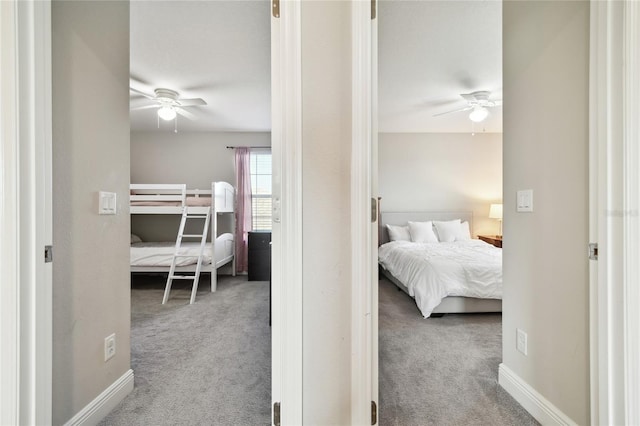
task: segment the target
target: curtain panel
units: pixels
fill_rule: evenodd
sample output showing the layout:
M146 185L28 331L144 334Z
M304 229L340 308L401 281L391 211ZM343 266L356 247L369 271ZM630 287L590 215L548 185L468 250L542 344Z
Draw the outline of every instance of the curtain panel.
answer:
M237 272L244 272L248 270L248 234L252 229L252 201L251 186L250 163L250 148L240 147L235 149L236 186L237 190L236 229L236 268Z

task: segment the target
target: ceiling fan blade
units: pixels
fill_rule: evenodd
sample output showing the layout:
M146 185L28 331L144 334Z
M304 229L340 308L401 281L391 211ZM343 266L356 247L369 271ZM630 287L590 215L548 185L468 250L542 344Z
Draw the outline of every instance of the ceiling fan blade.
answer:
M132 87L130 87L130 91L136 93L145 97L152 100L155 100L156 98L155 96L151 95L136 89Z
M493 104L492 107L495 106L502 106L503 101L501 100L495 100L490 102L494 103Z
M182 106L192 106L203 105L207 105L206 101L200 98L195 98L191 99L179 99L178 101L181 107Z
M469 106L459 109L445 112L436 114L433 115L433 117L441 116L442 115L454 113L467 111L473 109L473 107L472 106Z
M191 120L196 120L197 118L195 115L179 107L176 107L174 108L177 113Z
M156 104L152 104L154 105L147 105L134 107L129 110L133 111L136 110L140 110L154 108L159 108L160 105Z

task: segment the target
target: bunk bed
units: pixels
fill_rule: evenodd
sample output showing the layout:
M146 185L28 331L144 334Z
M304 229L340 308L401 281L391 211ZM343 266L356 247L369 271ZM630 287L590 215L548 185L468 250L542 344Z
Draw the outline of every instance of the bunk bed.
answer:
M188 190L185 184L130 184L130 215L185 215L187 211L191 215L199 215L200 219L208 215L208 232L203 232L210 236L211 242L205 245L199 273L211 273L211 291L215 293L217 285L216 270L222 266L231 263L232 272L235 276L235 188L227 182L213 182L210 189L202 190ZM181 244L176 241L170 242L147 242L131 240L131 273L169 273L174 256L180 258L175 265L175 273L196 273L200 254L200 242L195 243L183 242L177 256L176 246ZM230 214L232 232L224 232L218 235L218 215ZM168 284L163 304L166 300L170 284ZM197 281L192 294L193 303Z

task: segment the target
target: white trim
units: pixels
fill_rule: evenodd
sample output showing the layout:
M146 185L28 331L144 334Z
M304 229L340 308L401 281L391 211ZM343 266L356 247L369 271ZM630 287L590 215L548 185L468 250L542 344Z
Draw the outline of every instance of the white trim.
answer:
M634 425L640 424L640 355L640 268L638 260L640 256L640 126L638 118L640 114L640 83L638 77L640 73L640 4L636 1L626 1L624 12L624 34L623 117L623 146L624 169L623 222L623 236L624 270L623 274L624 300L624 337L625 363L624 367L625 387L625 424Z
M379 285L378 258L378 222L373 225L372 244L370 263L372 271L372 298L371 331L372 337L371 341L372 349L371 376L371 399L377 403L378 415L380 411L379 402ZM378 210L380 210L378 176L378 82L378 16L371 21L371 34L370 38L371 50L371 67L372 71L371 82L371 137L372 141L371 152L372 169L371 174L371 184L372 194L376 199ZM380 2L376 0L376 14L378 11Z
M34 89L33 108L34 118L33 122L35 143L33 170L35 189L34 203L31 208L34 214L35 240L28 255L33 259L33 266L36 270L33 292L34 319L35 323L35 420L36 424L49 424L52 419L53 320L53 290L52 263L44 263L44 247L53 243L52 174L52 70L51 47L51 1L34 2L33 10L34 56L33 85Z
M134 373L131 369L126 372L66 423L65 426L93 425L97 424L111 412L134 388Z
M0 322L0 338L3 343L0 347L0 418L0 424L19 424L19 365L20 353L19 339L20 325L19 296L19 266L16 247L19 247L18 220L19 216L18 201L18 147L17 88L16 1L1 1L0 6L0 189L0 236L0 283L0 311L2 315Z
M606 40L607 36L606 3L602 2L592 2L590 9L590 112L589 182L590 224L589 238L590 242L599 242L599 208L598 197L600 193L599 182L601 178L599 152L600 147L598 141L606 138L607 106L602 103L606 97L607 79ZM600 339L604 340L607 331L606 324L601 324L600 318L606 315L604 308L605 292L600 296L601 291L598 285L598 279L600 271L600 262L590 261L590 375L591 419L592 424L601 423L608 415L607 403L606 356L606 351L601 353ZM604 249L604 241L601 241L600 249Z
M374 283L371 254L376 245L372 240L373 228L371 218L371 200L373 196L371 187L372 161L372 83L371 4L367 1L352 1L352 139L351 164L351 232L352 332L351 369L351 425L371 425L372 378L373 337L372 316L372 294Z
M3 327L2 340L12 344L2 345L3 369L10 365L13 372L9 378L9 384L2 387L2 408L8 407L8 423L27 424L51 424L52 322L52 267L44 262L44 246L51 243L52 226L51 197L51 1L25 2L16 0L2 3L2 81L3 167L2 232L3 238L1 250L3 291L2 296ZM12 394L4 401L5 394L12 389Z
M640 24L640 9L636 1L591 1L590 164L590 241L599 243L599 260L590 262L591 420L593 424L640 424L640 409L637 403L640 397L640 317L637 307L640 302L640 291L637 287L640 277L637 260L640 252L639 200L640 184L640 152L638 148L640 133L637 118L640 113L640 89L637 78L640 67L640 46L638 31Z
M505 365L502 362L499 366L499 384L524 408L539 422L544 425L576 425L576 423L560 410L540 394Z
M272 245L272 411L274 402L281 402L281 425L301 425L303 420L302 321L302 188L302 107L301 0L280 1L280 18L271 17L272 105L272 152L274 212L273 216Z

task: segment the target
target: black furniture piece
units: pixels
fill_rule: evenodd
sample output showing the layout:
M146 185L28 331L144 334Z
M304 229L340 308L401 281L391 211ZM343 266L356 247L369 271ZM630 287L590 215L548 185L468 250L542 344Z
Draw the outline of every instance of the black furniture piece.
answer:
M248 233L248 281L270 281L271 277L271 249L270 245L271 241L271 232L267 231L254 231Z

